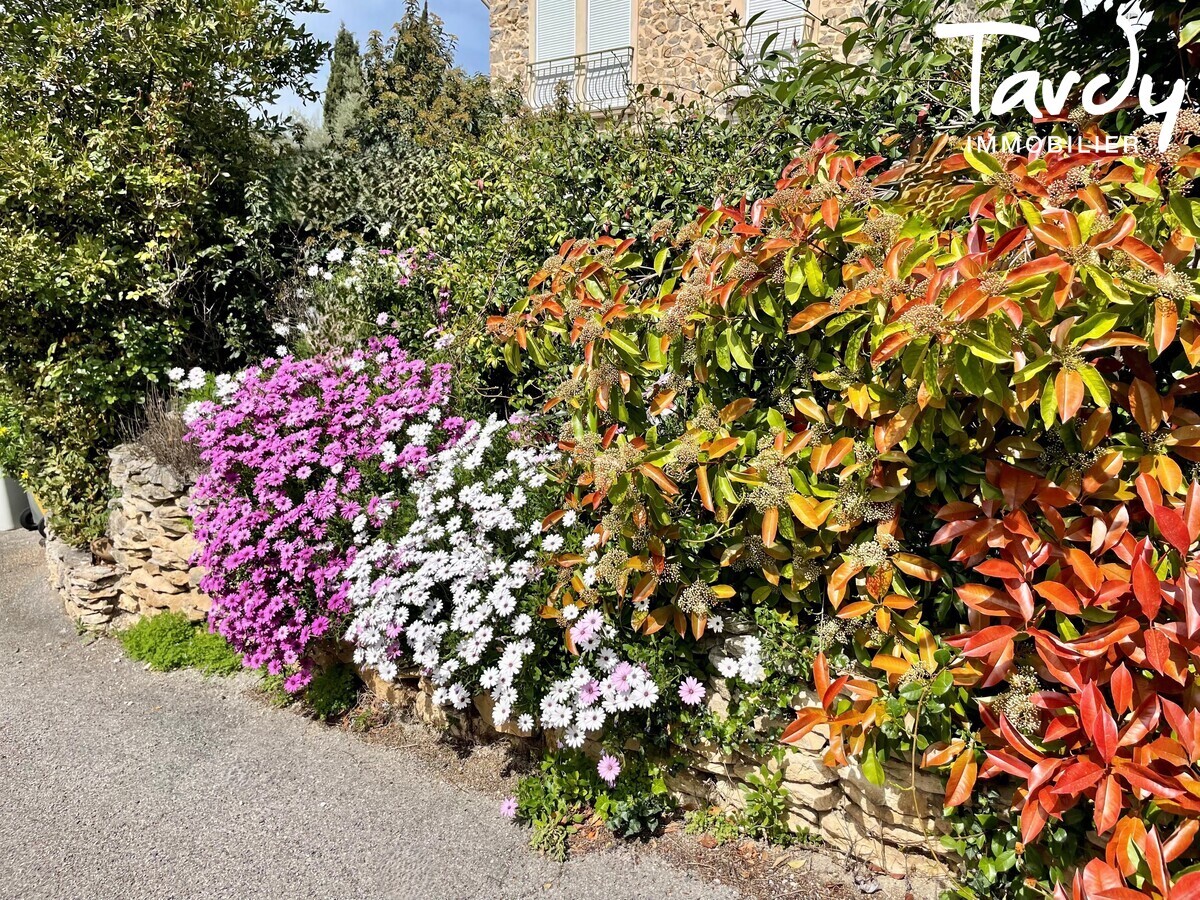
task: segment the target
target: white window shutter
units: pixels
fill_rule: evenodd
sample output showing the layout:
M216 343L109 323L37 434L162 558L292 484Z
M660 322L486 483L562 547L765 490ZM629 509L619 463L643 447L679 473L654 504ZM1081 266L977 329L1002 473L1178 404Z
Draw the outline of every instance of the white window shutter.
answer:
M806 15L807 4L802 0L747 0L745 22L749 23L746 32L746 62L753 67L765 54L764 50L786 52L804 43L809 37L810 20ZM771 41L769 49L764 46Z
M746 8L747 12L746 19L747 23L755 16L761 14L756 25L760 26L769 21L775 21L789 19L804 15L807 5L803 0L747 0Z
M584 101L590 108L622 108L628 103L632 58L629 48L633 45L632 0L590 0L587 4L587 69L584 91Z
M535 0L535 48L534 63L576 55L576 0Z
M587 5L587 52L590 53L632 46L632 0L590 0Z

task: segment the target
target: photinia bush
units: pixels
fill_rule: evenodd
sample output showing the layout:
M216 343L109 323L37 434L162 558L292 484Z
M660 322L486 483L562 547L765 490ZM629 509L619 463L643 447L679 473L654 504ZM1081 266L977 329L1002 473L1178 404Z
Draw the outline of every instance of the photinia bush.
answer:
M904 754L948 773L947 806L966 805L980 775L1011 780L1024 841L1010 896L1044 896L1049 888L1023 883L1021 871L1047 872L1074 896L1192 896L1193 843L1200 800L1196 751L1200 562L1191 552L1200 527L1193 472L1200 457L1200 415L1194 402L1200 347L1195 260L1200 204L1189 196L1200 167L1200 117L1184 116L1174 145L1160 155L1147 131L1142 156L1084 152L994 154L939 139L924 157L884 170L882 158L860 159L826 137L788 167L772 193L753 201L718 202L684 225L661 222L656 237L671 239L650 262L635 255L632 240L568 241L531 282L531 295L489 323L513 369L528 365L566 375L547 395L546 409L564 411L559 445L575 464L573 501L596 525L604 567L577 562L580 578L597 577L592 601L622 609L621 625L657 646L665 629L701 642L713 619L766 611L792 625L790 645L804 647L819 704L801 711L782 739L794 743L818 726L830 735L829 764L857 763L878 782L887 757ZM1103 865L1055 857L1056 846L1086 846L1088 829L1108 843ZM1076 836L1050 847L1037 842L1050 823Z
M365 347L341 356L268 359L233 378L218 378L216 399L200 401L189 408L190 439L198 445L209 470L199 478L194 493L195 534L202 548L194 562L208 570L200 585L214 600L209 624L245 656L245 666L289 673L288 690L299 690L310 680L314 644L325 635L339 637L352 610L344 571L355 559L354 528L380 527L394 509L393 495L426 466L429 457L463 433L463 420L444 417L441 407L449 395L450 368L407 357L393 336L371 339Z

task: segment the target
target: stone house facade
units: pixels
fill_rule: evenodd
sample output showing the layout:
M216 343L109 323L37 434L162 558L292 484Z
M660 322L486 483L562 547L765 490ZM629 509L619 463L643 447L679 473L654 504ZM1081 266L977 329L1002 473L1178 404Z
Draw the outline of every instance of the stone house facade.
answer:
M564 93L578 106L594 110L617 109L626 105L636 85L658 89L685 101L720 94L734 70L734 55L740 50L745 65L753 66L769 36L776 35L772 47L783 48L811 40L832 48L843 38L837 23L858 12L858 0L483 0L490 17L490 71L495 82L518 85L533 108L547 106Z

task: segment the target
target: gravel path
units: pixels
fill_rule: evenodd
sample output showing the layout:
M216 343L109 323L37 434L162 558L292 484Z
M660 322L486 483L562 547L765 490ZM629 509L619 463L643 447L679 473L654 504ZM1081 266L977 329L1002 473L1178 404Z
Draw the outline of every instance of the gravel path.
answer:
M85 646L49 590L36 534L0 533L0 897L7 898L359 898L598 898L730 898L734 895L625 850L589 854L560 866L527 849L528 832L499 819L494 800L449 785L404 751L371 746L344 732L266 707L241 693L245 680L206 680L192 673L154 674L123 658L118 645L105 639Z

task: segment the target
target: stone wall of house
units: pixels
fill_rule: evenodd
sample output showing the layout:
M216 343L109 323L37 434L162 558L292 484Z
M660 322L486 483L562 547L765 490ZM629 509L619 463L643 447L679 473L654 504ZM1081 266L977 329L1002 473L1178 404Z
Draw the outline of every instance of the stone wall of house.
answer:
M830 48L838 48L845 36L838 24L849 18L862 15L863 7L861 0L814 0L810 7L815 19L812 37L819 45Z
M783 770L783 783L789 796L789 825L821 836L831 846L897 875L940 876L946 871L937 858L939 836L946 831L942 813L943 786L939 778L900 765L888 764L886 787L871 785L856 767L835 768L824 765L826 739L812 733L799 745L787 748L781 759L720 750L713 746L679 747L681 765L667 781L685 809L713 805L734 809L741 808L749 781L764 765L771 771ZM60 592L68 614L89 631L119 628L136 617L170 610L183 612L199 621L212 604L197 588L201 573L186 562L196 549L188 513L192 483L126 445L111 452L110 476L116 495L110 505L109 544L98 544L90 551L75 550L50 537L46 549L51 582ZM409 709L431 728L478 740L529 740L512 726L492 728L489 697L479 697L469 714L450 713L432 704L432 686L416 670L389 684L367 670L362 676L371 691L397 708ZM707 703L716 716L726 713L731 696L723 680L713 681ZM801 709L817 702L812 694L800 693L792 705ZM547 745L553 745L558 735L546 734ZM600 745L588 745L589 751L599 756Z
M532 61L530 57L530 0L490 0L490 75L497 86L511 84L526 85L527 65Z
M741 39L737 23L745 24L745 0L634 0L637 19L633 83L658 88L684 102L703 97L717 98L732 76L731 53ZM527 88L532 36L530 0L490 0L490 72L496 86L514 84ZM811 0L808 9L813 18L812 37L823 46L839 46L843 36L836 23L862 12L861 0Z
M741 7L741 0L639 0L637 38L633 78L635 83L660 88L684 103L702 96L716 96L728 82L732 72L728 50L732 39L730 13Z

